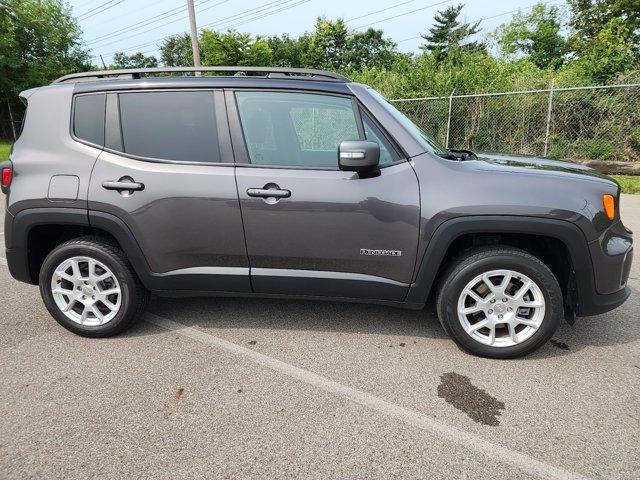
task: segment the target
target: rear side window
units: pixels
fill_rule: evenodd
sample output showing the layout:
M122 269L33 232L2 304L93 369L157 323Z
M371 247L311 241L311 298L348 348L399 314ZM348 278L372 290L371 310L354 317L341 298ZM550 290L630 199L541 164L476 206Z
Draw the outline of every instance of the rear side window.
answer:
M183 92L156 92L124 93L119 95L119 103L122 137L122 146L125 153L137 156L178 161L199 162L221 162L218 144L217 128L215 117L213 92L207 91L197 92L185 91Z
M75 97L74 109L73 128L74 134L78 139L102 146L104 145L105 100L106 94L92 94L90 95L79 95Z

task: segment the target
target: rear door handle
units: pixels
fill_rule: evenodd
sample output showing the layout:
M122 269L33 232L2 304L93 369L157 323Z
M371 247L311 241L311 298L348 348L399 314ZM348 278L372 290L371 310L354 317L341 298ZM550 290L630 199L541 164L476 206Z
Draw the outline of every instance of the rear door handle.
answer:
M256 197L267 198L271 197L276 198L288 198L291 196L291 192L289 190L281 189L275 189L255 188L251 188L247 190L247 195L251 197Z
M145 189L144 184L132 181L106 181L102 183L102 187L108 190L112 190L123 191L125 190L130 191L140 191Z

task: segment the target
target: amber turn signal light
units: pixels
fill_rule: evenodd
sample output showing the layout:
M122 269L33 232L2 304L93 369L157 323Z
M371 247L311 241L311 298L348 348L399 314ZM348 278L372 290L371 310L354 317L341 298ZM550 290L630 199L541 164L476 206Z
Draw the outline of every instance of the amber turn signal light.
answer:
M615 216L615 200L613 196L609 194L605 194L603 197L603 203L604 211L606 215L609 220L613 220Z

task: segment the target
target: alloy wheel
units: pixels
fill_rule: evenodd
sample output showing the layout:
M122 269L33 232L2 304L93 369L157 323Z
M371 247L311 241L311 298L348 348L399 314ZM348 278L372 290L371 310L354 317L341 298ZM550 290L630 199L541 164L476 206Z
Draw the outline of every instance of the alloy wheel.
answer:
M457 308L458 318L466 333L480 343L495 347L507 347L519 344L530 338L539 328L545 318L545 299L539 286L524 274L511 270L492 270L477 276L466 285L459 297Z
M112 320L120 309L122 298L122 293L119 283L114 274L105 264L93 258L81 256L76 256L65 260L56 267L52 276L50 286L54 301L62 313L71 320L81 325L92 326L102 325Z

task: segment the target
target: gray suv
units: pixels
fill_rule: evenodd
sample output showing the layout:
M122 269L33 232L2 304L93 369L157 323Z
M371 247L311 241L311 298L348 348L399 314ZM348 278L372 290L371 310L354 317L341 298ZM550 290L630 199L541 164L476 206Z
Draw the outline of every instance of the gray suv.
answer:
M372 89L329 72L302 69L213 67L197 69L206 75L174 75L197 72L192 68L89 72L65 76L48 85L21 93L28 106L22 133L2 171L2 186L7 196L5 227L6 258L13 278L39 286L46 308L63 327L83 336L106 337L126 330L143 313L150 293L171 297L208 296L278 297L367 302L420 310L433 297L442 326L461 348L481 356L507 358L527 354L548 341L562 320L612 311L630 296L626 284L632 260L632 235L619 218L620 188L613 180L581 166L543 159L478 156L471 151L447 150Z

